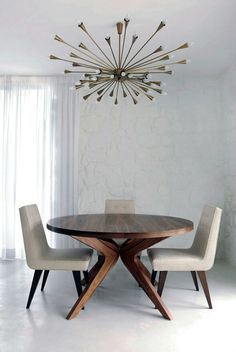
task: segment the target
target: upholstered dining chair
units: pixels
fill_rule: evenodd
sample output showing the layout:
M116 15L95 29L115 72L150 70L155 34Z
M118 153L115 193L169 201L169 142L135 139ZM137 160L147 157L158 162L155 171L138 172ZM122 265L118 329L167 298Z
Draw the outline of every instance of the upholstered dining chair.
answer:
M49 247L45 234L38 208L36 204L24 206L19 209L23 235L23 237L27 263L30 268L35 270L29 295L26 307L28 309L30 306L41 275L44 270L44 274L41 289L43 291L50 270L61 270L72 271L78 295L82 294L81 277L81 271L84 271L85 280L88 280L88 269L93 252L93 250L85 248L61 249L56 249Z
M206 277L206 271L210 270L214 263L215 256L220 225L222 213L222 209L206 205L203 209L192 246L188 249L156 248L151 248L147 250L152 267L152 282L154 283L157 272L159 270L158 292L161 297L168 271L190 271L197 291L199 290L196 272L197 272L210 309L212 308L212 304L209 290Z
M132 200L122 200L106 199L105 202L105 214L115 214L119 213L126 214L134 214L135 212L135 208L134 201ZM115 239L116 243L117 243L120 245L124 243L125 241L125 239Z
M106 199L105 202L105 214L115 214L119 213L126 214L134 214L135 212L135 205L133 200L124 200L110 199ZM115 239L115 242L120 245L122 245L125 241L125 239ZM142 253L140 251L138 254L139 259L140 258Z
M119 213L126 214L134 214L135 212L135 208L134 201L132 200L122 200L106 199L105 202L105 213L110 214L115 214Z

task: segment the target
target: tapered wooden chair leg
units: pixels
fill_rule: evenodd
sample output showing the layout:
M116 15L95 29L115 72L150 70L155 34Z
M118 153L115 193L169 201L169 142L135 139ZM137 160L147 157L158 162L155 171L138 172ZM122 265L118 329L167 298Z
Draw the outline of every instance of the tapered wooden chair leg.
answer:
M191 271L191 273L193 280L196 290L197 291L199 291L198 280L197 281L197 276L195 271Z
M44 270L43 280L42 283L41 287L41 291L43 291L48 277L49 271L50 270Z
M89 281L89 277L88 270L84 271L83 272L85 285L86 283L87 285Z
M163 291L166 279L166 278L168 271L160 271L159 276L158 286L158 290L157 290L159 295L161 296Z
M35 291L37 287L38 283L42 273L42 270L35 270L32 282L30 291L26 307L28 309L30 308L31 302L34 296Z
M208 303L209 308L211 309L213 308L212 305L210 294L207 282L206 275L204 271L198 271L198 275L200 279L205 295Z
M151 282L154 286L155 282L156 276L157 275L157 271L153 270L152 269Z
M80 271L72 271L74 280L76 287L78 295L79 296L80 296L82 292L82 288L81 279Z

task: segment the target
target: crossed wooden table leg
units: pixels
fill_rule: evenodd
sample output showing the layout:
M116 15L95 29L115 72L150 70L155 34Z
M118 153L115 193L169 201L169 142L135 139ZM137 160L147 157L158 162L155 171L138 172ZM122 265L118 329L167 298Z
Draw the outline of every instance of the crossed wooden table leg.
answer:
M166 319L171 320L172 316L170 312L157 292L156 288L152 285L151 280L151 275L150 273L138 257L138 253L143 250L148 248L166 238L167 237L163 238L138 239L131 239L122 244L120 250L120 255L123 262L127 268L134 277L139 284L155 306L160 312Z
M139 252L159 242L168 237L143 239L129 239L120 246L114 241L110 239L105 240L95 238L74 236L72 237L102 253L103 255L89 272L89 281L81 295L72 308L67 317L67 319L71 319L78 315L81 310L108 273L115 264L120 256L124 264L136 280L153 303L154 305L166 319L171 320L172 318L170 311L168 309L154 287L151 282L151 275L147 269L137 256Z

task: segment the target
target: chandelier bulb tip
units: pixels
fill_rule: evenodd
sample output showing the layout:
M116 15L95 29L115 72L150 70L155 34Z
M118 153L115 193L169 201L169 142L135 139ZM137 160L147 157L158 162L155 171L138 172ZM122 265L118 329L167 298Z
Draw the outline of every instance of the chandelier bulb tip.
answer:
M127 13L124 19L125 22L130 22L130 15L128 14Z

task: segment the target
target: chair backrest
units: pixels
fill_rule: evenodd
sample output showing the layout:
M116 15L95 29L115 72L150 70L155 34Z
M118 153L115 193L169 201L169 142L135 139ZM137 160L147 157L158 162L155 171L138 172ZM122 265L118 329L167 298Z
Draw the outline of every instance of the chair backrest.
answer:
M42 223L38 208L36 204L24 206L19 209L22 228L26 258L28 266L33 269L40 269L39 264L45 253L49 248Z
M206 205L203 210L201 216L196 232L194 240L192 245L191 250L198 255L204 260L205 264L209 270L213 266L216 252L218 238L221 220L222 213L222 209Z
M129 214L134 214L135 212L135 208L134 201L132 200L117 200L107 199L105 202L105 213L108 214L114 214L118 213Z

